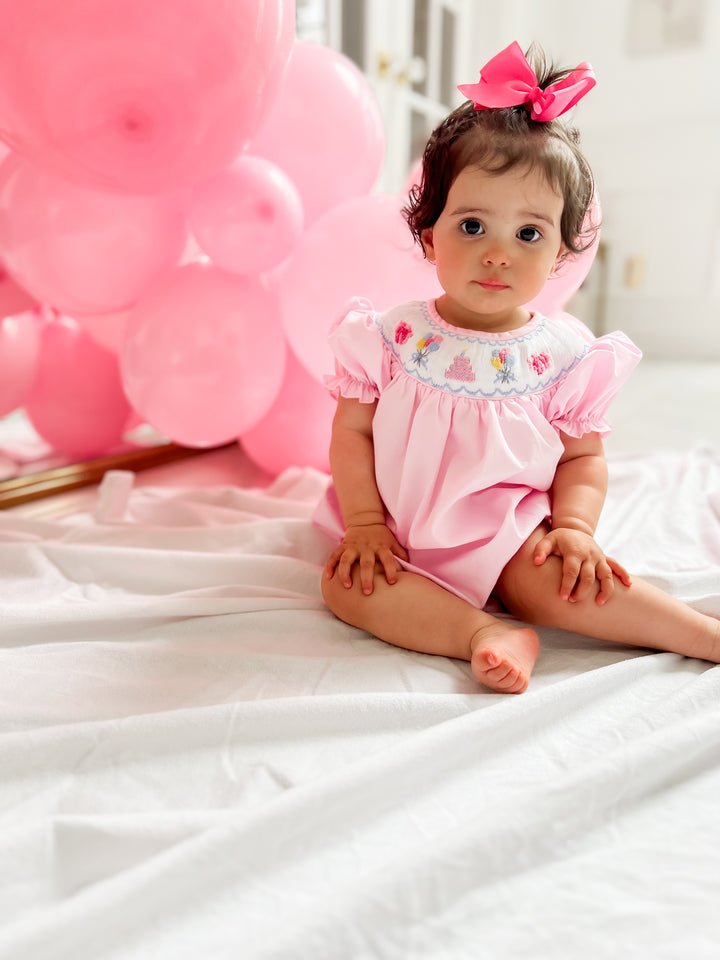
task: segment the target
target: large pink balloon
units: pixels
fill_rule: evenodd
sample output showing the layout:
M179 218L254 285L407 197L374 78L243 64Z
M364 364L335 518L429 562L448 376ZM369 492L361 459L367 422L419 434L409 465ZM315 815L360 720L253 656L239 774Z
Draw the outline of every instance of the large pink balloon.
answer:
M24 405L26 413L38 433L58 451L80 458L102 455L120 442L131 410L121 385L117 357L101 347L71 318L59 317L46 323L42 329L37 375L32 393Z
M283 322L286 334L297 356L309 372L318 380L333 369L332 355L327 343L328 331L352 296L368 298L378 310L386 309L405 300L434 298L442 293L434 267L425 260L400 213L403 198L394 195L374 194L347 201L330 210L305 233L292 257L273 277L281 294Z
M68 314L118 311L129 307L180 260L186 243L187 233L183 204L179 195L135 196L91 190L57 177L15 156L10 156L0 167L0 254L9 273L36 298Z
M85 314L79 315L75 318L87 333L100 345L111 352L119 355L124 345L130 318L131 310L108 314Z
M301 40L295 42L279 93L264 125L251 141L250 152L270 159L289 174L301 196L307 225L341 201L368 193L373 186L382 166L385 145L383 122L378 105L368 81L351 60L327 47Z
M180 443L196 447L215 446L234 439L265 416L280 389L284 373L286 352L276 299L261 279L230 274L208 263L190 263L178 269L169 283L153 292L133 309L121 361L124 385L135 409L156 429Z
M244 154L229 169L194 187L189 214L190 227L200 247L216 266L233 272L250 274L261 273L276 267L291 253L301 234L303 223L303 208L298 192L289 177L277 166L264 158Z
M284 380L278 396L270 410L260 422L241 436L240 441L243 448L253 461L272 474L277 474L291 466L311 466L329 472L329 448L331 429L336 403L325 388L308 374L290 350Z
M553 272L542 290L526 307L549 316L558 315L578 290L589 273L596 255L599 243L599 230L597 228L593 242L582 254L568 258ZM585 229L590 230L600 226L601 218L601 209L597 194L593 199L585 220Z
M35 311L29 311L13 316L0 316L0 416L4 416L25 403L30 394L35 379L40 343L40 317Z
M36 299L14 281L5 271L2 263L0 261L0 317L13 315L34 309L37 305Z
M133 192L155 192L194 182L226 167L255 132L274 99L294 38L294 0L61 0L0 0L0 132L11 147L76 180Z

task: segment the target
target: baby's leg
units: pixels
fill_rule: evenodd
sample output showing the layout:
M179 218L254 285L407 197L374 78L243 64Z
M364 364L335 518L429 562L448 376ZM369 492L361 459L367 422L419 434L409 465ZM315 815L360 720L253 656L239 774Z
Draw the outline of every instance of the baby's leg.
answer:
M614 593L606 605L600 606L595 603L598 585L587 599L573 604L559 597L562 559L552 555L539 567L533 563L533 553L536 543L546 534L546 528L541 525L504 569L495 591L508 610L524 621L539 625L554 626L600 639L666 651L720 663L720 621L702 614L672 596L635 576L631 587L624 587L616 577Z
M479 681L494 690L506 693L521 693L526 689L539 649L538 635L531 629L512 626L485 613L424 577L408 571L401 571L395 584L389 585L379 566L375 573L373 593L365 596L360 589L359 578L356 574L352 587L346 589L337 577L322 580L323 595L330 610L342 620L360 628L389 643L415 651L469 660L474 674Z

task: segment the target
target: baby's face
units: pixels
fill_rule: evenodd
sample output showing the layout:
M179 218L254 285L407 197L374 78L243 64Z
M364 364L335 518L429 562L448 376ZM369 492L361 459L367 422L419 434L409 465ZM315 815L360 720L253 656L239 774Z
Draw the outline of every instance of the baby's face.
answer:
M428 258L436 262L439 280L445 292L438 305L444 319L459 326L496 331L515 329L522 314L520 308L540 292L562 252L560 221L564 203L539 170L514 170L498 175L492 175L476 167L467 167L461 171L451 186L443 212L433 227L423 232L422 238Z

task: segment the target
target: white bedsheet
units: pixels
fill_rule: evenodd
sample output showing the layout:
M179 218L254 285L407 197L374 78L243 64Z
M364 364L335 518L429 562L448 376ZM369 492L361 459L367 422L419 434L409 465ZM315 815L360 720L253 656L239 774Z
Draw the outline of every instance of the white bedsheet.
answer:
M130 474L109 474L87 513L50 519L13 511L0 514L0 956L3 960L271 958L279 960L585 958L717 958L720 950L720 670L706 663L542 629L543 649L528 693L507 698L478 688L466 663L397 650L337 621L321 605L317 580L329 545L308 519L327 478L310 470L290 470L267 489L133 486ZM611 459L611 490L598 538L627 566L708 612L720 617L720 459L706 448L691 454Z

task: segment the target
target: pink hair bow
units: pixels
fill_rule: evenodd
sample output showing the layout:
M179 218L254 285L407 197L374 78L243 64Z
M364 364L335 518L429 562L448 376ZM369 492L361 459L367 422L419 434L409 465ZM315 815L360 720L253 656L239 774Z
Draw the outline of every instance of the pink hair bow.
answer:
M583 62L565 78L541 90L536 76L517 42L514 42L481 67L479 83L458 86L458 90L473 101L476 110L507 107L525 104L530 106L532 118L537 121L548 121L556 118L576 104L597 83L590 63Z

